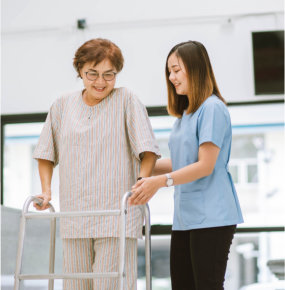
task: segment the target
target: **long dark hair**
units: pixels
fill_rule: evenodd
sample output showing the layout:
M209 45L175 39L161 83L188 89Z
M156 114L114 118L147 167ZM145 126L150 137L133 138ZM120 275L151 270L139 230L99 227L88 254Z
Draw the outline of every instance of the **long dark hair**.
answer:
M205 47L200 42L194 41L186 41L178 44L172 48L167 57L165 70L168 93L168 107L167 107L169 114L177 117L181 117L185 109L187 114L194 113L208 97L214 94L218 97L225 103L226 103L221 94L218 88L208 54ZM189 91L187 95L178 95L173 84L169 81L168 59L173 53L183 62L188 77L189 85Z

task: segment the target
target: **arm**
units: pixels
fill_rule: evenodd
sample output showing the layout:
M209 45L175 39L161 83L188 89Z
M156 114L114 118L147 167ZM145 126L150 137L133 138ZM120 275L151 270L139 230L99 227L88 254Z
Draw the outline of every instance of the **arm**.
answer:
M175 185L183 184L191 182L209 175L213 172L220 150L220 148L210 142L202 144L199 148L198 157L198 161L185 167L171 173L171 178L172 176Z
M167 158L163 158L165 159L157 160L155 166L153 170L153 174L152 175L154 176L168 173L172 171L172 164L171 159Z
M175 185L177 185L191 182L201 178L209 175L213 172L220 150L220 148L210 142L207 142L202 144L199 148L198 157L198 161L173 172L170 173ZM132 189L133 194L130 198L128 203L135 205L140 204L144 204L149 201L156 192L162 187L166 186L166 175L159 175L153 177L144 179L139 181Z
M157 157L157 155L152 152L144 152L144 154L141 163L140 171L139 176L142 177L148 177L152 175L152 173Z
M42 190L42 194L37 196L38 197L44 200L42 206L37 205L39 204L34 203L34 207L38 210L44 210L48 208L47 204L51 199L51 183L53 171L54 163L48 160L40 159L38 159L38 166L41 183Z

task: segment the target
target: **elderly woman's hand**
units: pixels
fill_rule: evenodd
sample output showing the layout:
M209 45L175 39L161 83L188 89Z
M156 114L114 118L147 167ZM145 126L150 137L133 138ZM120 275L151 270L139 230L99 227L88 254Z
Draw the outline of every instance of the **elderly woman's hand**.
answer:
M129 199L129 204L132 205L141 205L147 203L153 196L161 187L165 186L166 177L162 175L153 177L145 178L144 178L138 181L132 188L132 194L130 198Z
M45 210L49 208L49 201L51 201L51 192L45 192L40 195L35 196L43 201L41 202L43 203L39 204L35 202L34 201L33 206L38 210Z

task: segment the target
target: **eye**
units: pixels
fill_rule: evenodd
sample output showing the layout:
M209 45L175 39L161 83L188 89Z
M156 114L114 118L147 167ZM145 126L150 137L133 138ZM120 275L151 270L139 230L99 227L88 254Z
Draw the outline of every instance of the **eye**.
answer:
M109 81L113 80L115 77L116 73L114 72L107 72L103 74L103 76L104 80Z

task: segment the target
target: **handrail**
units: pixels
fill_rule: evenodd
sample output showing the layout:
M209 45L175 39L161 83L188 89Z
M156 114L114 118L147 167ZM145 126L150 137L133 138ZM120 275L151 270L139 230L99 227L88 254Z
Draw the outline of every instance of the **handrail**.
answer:
M238 226L236 230L236 233L241 233L239 234L248 233L253 233L272 232L283 232L285 231L285 227L283 226L272 226L268 227L264 226L260 227L240 227ZM164 225L158 224L154 224L152 225L151 226L151 235L153 236L166 235L171 235L172 225ZM143 230L143 235L144 233L144 228Z

